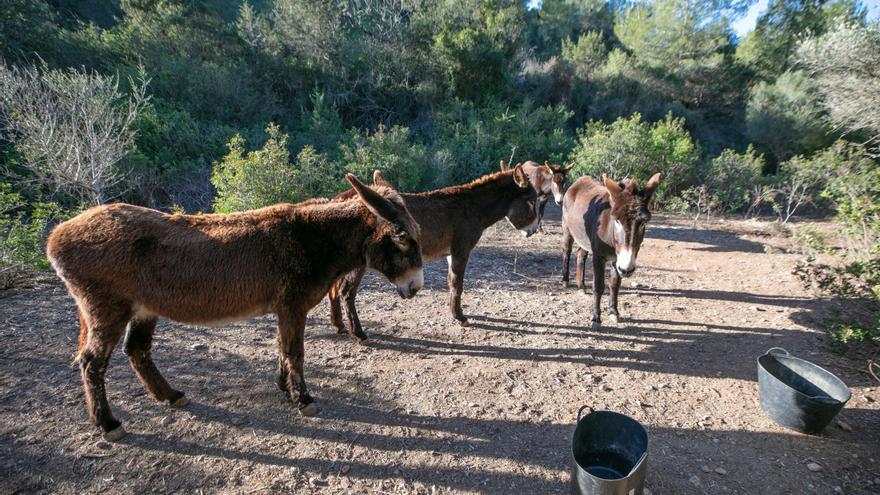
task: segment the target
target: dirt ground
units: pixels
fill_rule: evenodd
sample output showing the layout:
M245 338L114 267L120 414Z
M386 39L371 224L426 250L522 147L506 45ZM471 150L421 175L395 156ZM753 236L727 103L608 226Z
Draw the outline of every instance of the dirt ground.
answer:
M130 434L120 444L107 444L87 422L78 370L70 366L78 329L73 303L59 283L0 293L0 493L184 492L189 493L413 493L551 494L568 492L571 439L577 410L582 405L628 413L648 427L650 443L647 486L652 494L855 494L880 493L880 387L864 370L864 362L826 352L821 324L837 302L812 298L790 272L799 255L786 253L786 239L767 234L766 224L729 222L695 230L682 220L656 215L642 248L637 273L623 282L620 325L590 330L590 295L560 285L558 209L552 211L543 233L525 240L505 223L489 228L471 258L465 283L464 308L473 325L461 329L448 315L445 260L426 266L426 287L414 300L401 300L387 281L370 274L360 296L361 316L372 343L364 348L328 325L326 301L312 311L307 329L305 376L321 410L316 418L301 418L275 384L275 318L265 317L212 329L160 322L153 354L165 377L193 401L185 410L172 410L148 398L118 347L107 375L111 406ZM854 393L838 423L816 436L797 434L777 426L762 413L757 397L756 358L770 347L783 347L840 375Z

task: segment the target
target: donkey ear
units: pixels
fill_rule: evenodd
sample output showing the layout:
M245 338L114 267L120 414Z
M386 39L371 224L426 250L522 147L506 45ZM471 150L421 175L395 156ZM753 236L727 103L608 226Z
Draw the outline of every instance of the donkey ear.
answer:
M504 160L500 160L500 170L503 172L505 172L509 170L509 168L506 164Z
M622 190L618 183L618 182L608 178L606 174L602 175L604 185L608 189L612 196L617 196L621 194Z
M572 170L574 168L575 164L573 163L569 164L569 165L562 167L560 171L565 174L566 174Z
M398 221L399 216L397 210L391 202L375 191L361 182L352 174L348 173L345 178L352 186L369 210L379 217L383 218L393 223Z
M635 178L629 178L625 180L626 184L625 191L631 193L636 189L637 189L637 179Z
M645 195L649 200L652 197L659 185L661 173L655 173L648 181L644 189Z
M390 183L383 177L381 171L377 169L373 174L373 182L374 186L379 186L392 187Z
M524 189L529 187L529 180L526 174L521 165L517 165L514 169L513 173L513 177L515 182L520 188Z

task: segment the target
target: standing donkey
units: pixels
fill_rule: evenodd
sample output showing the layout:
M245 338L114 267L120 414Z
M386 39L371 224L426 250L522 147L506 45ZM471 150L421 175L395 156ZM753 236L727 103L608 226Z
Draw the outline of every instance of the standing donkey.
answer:
M279 387L295 400L302 415L311 416L318 411L303 378L304 334L307 312L322 299L333 282L341 275L366 264L392 280L401 296L409 299L423 286L420 231L398 194L387 186L370 189L349 173L347 177L358 197L346 201L312 200L295 205L284 204L228 215L171 215L145 208L122 204L95 207L56 227L48 238L47 256L76 302L80 321L78 360L90 419L102 430L105 440L116 441L126 434L120 422L113 416L105 392L105 371L118 340L125 333L124 348L133 369L153 397L174 407L186 406L187 399L161 376L151 357L152 338L158 317L197 325L215 325L269 313L278 315Z
M464 275L471 250L477 245L485 229L504 217L527 237L535 233L539 226L536 205L537 196L522 167L518 166L512 170L488 175L466 184L423 193L401 193L404 203L421 227L422 243L422 256L426 262L446 256L448 264L449 307L453 317L463 326L467 326L467 320L462 311L461 302ZM363 332L357 313L355 302L358 288L367 267L362 266L342 277L331 289L329 294L332 322L340 334L345 332L342 315L340 297L345 299L349 333L358 338L360 343L366 343L367 335ZM387 185L378 170L374 175L374 182Z
M660 182L660 172L650 178L643 189L639 189L635 179L616 182L603 175L603 184L589 177L583 177L574 182L565 195L563 202L562 226L563 234L563 262L562 281L567 285L569 278L570 253L575 242L579 247L576 272L577 288L583 288L584 264L587 251L592 252L593 264L593 305L592 328L597 329L601 326L600 305L605 283L604 279L606 261L612 261L612 268L609 275L610 297L609 316L615 325L619 319L617 299L622 277L632 274L636 267L636 260L644 235L646 226L651 217L649 204Z
M522 166L532 186L536 191L538 195L538 207L539 223L543 216L546 205L551 193L557 205L561 205L567 186L567 176L574 165L563 166L556 164L551 164L546 160L543 166L533 161L526 161ZM503 160L499 162L501 171L508 171L509 168Z

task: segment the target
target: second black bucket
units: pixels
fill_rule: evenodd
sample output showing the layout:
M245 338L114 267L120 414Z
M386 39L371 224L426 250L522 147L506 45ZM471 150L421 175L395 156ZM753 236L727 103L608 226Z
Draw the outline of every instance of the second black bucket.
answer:
M593 411L581 418L583 411L589 407L585 406L580 409L572 442L573 463L571 484L572 493L578 495L639 495L643 493L647 461L648 439L646 430L639 422L625 415L609 411Z
M833 419L844 406L851 396L850 390L838 377L826 370L810 362L791 356L784 349L774 348L758 358L758 373L760 404L765 413L777 423L800 432L813 434L822 431Z

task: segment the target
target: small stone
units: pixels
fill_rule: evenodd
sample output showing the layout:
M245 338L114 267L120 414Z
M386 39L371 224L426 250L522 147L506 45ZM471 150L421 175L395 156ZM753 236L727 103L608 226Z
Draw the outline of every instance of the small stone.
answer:
M841 420L837 420L837 426L841 428L843 430L848 432L852 432L853 430L851 426L847 423Z
M167 426L173 423L174 422L174 418L170 415L163 417L160 422L162 426Z
M843 489L839 486L834 486L832 489L834 494L840 494L842 495L844 493Z
M112 448L112 444L108 442L101 440L96 443L95 446L96 447L100 449L108 450Z
M762 312L766 311L766 309L759 306L753 306L753 309L756 311Z
M701 486L701 482L699 477L695 475L694 475L689 478L689 482L694 486L696 487L700 487Z
M718 467L719 468L715 468L714 472L717 474L722 475L722 476L727 474L727 472L724 468Z
M350 471L351 467L349 465L345 465L340 469L340 473L344 475L347 475Z
M710 467L705 465L701 468L704 473L710 473L711 471Z
M208 349L208 345L200 343L199 344L195 344L191 346L191 349L195 351L203 351Z
M817 463L813 462L809 462L806 466L809 471L814 472L818 472L822 470L822 466Z
M651 495L651 491L647 488L644 488L643 493L643 495Z

